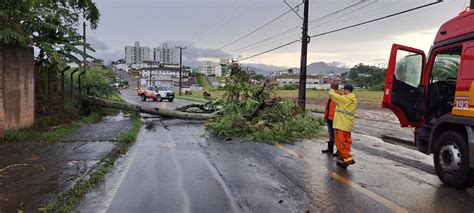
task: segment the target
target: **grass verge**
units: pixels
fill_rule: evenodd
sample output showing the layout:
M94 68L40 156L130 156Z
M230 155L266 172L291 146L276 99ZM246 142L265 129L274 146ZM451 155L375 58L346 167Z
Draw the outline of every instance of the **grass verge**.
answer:
M66 122L59 120L60 118L53 119L45 117L43 121L41 117L37 122L36 127L28 129L20 130L16 130L6 131L5 136L2 142L16 142L35 141L50 142L54 141L58 141L71 134L74 130L92 122L96 122L101 120L102 116L106 115L110 111L97 111L99 112L94 112L87 116L72 121Z
M382 101L383 97L383 92L377 91L355 90L355 94L357 97L359 103L366 104L370 106L379 107ZM314 104L318 103L325 104L328 96L328 91L325 91L308 89L306 92L308 103ZM276 90L275 95L287 101L293 101L297 99L298 95L298 90ZM225 93L225 91L208 90L211 94L213 98L218 98L222 97ZM202 93L194 93L191 95L187 95L186 97L198 98L202 98Z
M177 95L176 98L178 99L192 101L202 103L206 103L209 101L205 99L205 98L193 96L181 95Z
M126 133L118 137L117 141L121 143L130 143L135 141L140 131L141 125L140 115L136 113L134 114L133 115L133 124L131 129Z
M117 148L110 154L99 162L94 170L89 174L89 178L77 181L70 189L58 195L57 199L48 203L38 210L44 212L73 212L79 203L84 197L90 189L96 186L103 181L105 176L112 170L116 161L126 153L138 136L141 126L140 115L137 113L133 115L133 126L128 132L120 136L119 136Z
M213 90L214 88L211 83L207 77L201 74L200 74L196 76L198 82L200 86L207 90L208 91Z

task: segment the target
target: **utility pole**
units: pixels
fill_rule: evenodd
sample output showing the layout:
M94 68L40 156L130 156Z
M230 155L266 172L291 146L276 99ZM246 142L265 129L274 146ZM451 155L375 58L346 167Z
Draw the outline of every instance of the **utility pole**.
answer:
M309 0L304 0L304 15L303 19L302 36L301 59L300 68L299 93L298 94L298 103L301 114L305 112L306 95L307 63L307 47L309 42L308 29L309 6Z
M183 69L182 62L182 50L188 48L186 47L176 46L175 48L179 49L180 51L180 64L179 79L179 95L182 95L182 67Z
M153 86L152 83L152 72L153 71L149 70L149 81L148 86Z
M474 9L474 0L470 0L470 9Z
M87 62L86 45L86 28L85 17L84 15L83 28L83 63L84 77L86 83L87 81Z

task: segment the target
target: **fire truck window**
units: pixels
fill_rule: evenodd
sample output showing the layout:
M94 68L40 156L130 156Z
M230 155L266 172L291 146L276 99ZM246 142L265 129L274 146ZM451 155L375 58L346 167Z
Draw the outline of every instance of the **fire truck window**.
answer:
M398 50L397 55L395 71L395 78L400 81L402 81L414 87L418 87L421 81L421 77L423 64L423 57L421 54L409 52L404 50Z
M449 51L437 54L434 61L431 76L431 82L433 83L439 81L445 81L456 80L458 75L461 56L461 49L457 49L453 50L449 50Z
M474 47L470 47L465 50L463 55L462 58L462 68L461 79L466 80L473 80L474 78Z

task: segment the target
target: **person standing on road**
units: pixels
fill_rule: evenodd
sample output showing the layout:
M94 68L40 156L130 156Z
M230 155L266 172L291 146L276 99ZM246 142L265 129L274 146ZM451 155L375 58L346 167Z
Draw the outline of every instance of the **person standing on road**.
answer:
M350 84L346 84L343 89L343 95L339 94L333 89L329 90L329 95L332 101L336 102L336 108L333 123L333 127L335 130L335 143L340 155L340 159L337 163L338 166L345 168L350 165L355 163L350 152L351 147L352 143L352 138L351 134L353 127L357 102L355 94L353 94L353 86Z
M333 127L334 113L335 115L336 106L336 102L332 101L330 97L328 97L325 108L324 115L324 119L326 122L328 130L329 138L328 144L328 148L324 150L322 150L322 153L330 153L334 155L332 156L339 156L339 154L336 150L336 153L332 153L334 152L334 145L335 131ZM336 83L332 83L331 85L331 89L335 90L336 93L341 94L338 90L340 85Z

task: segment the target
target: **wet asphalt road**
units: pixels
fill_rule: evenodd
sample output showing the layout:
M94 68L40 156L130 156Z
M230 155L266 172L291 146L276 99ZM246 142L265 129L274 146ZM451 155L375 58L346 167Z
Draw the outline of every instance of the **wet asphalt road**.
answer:
M385 143L379 139L355 132L353 152L357 163L346 170L337 167L335 158L319 153L325 146L326 139L306 140L295 145L280 145L274 146L235 139L228 141L207 135L203 123L172 119L149 118L144 120L144 125L137 142L107 177L104 183L88 195L79 210L83 212L306 212L474 212L474 189L458 190L443 185L433 173L430 157L413 150ZM145 104L156 104L160 107L173 108L186 102L177 102L172 104L147 102ZM123 95L128 100L139 100L138 96L134 97Z

